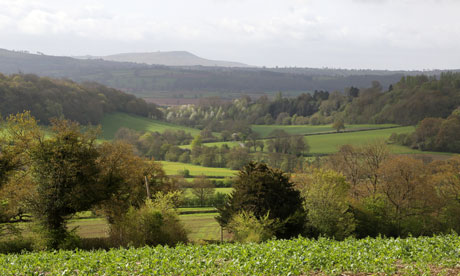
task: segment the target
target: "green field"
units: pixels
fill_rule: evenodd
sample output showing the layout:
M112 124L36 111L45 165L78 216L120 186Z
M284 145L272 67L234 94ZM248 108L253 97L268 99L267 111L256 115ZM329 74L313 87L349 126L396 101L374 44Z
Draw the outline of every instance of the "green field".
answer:
M161 121L133 115L128 114L124 113L113 113L105 115L101 122L102 130L102 138L108 140L112 139L119 128L123 127L143 132L149 131L152 132L163 132L166 130L183 130L190 133L193 136L200 134L200 130L195 129L177 125Z
M235 176L237 171L232 170L225 168L217 168L205 167L196 165L177 162L159 161L163 166L163 170L164 169L167 175L178 175L179 172L185 169L190 170L190 175L194 176L198 176L203 175L211 177L230 177Z
M452 235L401 239L385 238L368 238L359 240L351 238L341 241L323 238L315 239L299 238L291 240L273 240L259 244L245 244L233 243L202 245L181 245L174 247L164 246L120 249L85 251L76 250L68 251L48 251L17 254L0 255L0 275L460 275L460 239L458 235ZM197 223L206 224L206 220L201 221L193 220Z
M338 151L341 145L350 144L355 146L364 145L381 140L387 140L393 132L398 134L414 132L415 128L411 126L408 127L401 127L388 129L365 131L345 133L328 134L307 136L306 139L311 147L310 152L312 154L330 154ZM390 150L394 153L422 153L421 151L398 145L390 145Z
M401 127L385 129L371 130L352 132L346 133L348 132L313 135L307 135L305 138L310 146L310 154L331 154L337 152L340 146L347 144L356 145L354 146L365 145L377 141L387 140L391 135L393 133L401 134L402 133L409 133L414 131L416 127L409 126L405 127ZM445 154L447 153L427 152L411 149L407 147L398 145L389 145L391 152L397 154ZM206 146L216 146L220 147L222 144L226 144L230 147L240 145L240 142L235 142L225 142L205 143ZM263 150L267 152L267 147ZM182 146L185 148L188 146Z
M262 138L268 137L271 132L279 129L284 131L292 135L302 135L316 133L329 132L333 132L336 130L330 125L252 125L252 130L260 134ZM380 128L385 128L398 126L393 124L358 124L356 125L346 125L345 131L352 130L360 130Z
M208 240L212 240L217 241L221 239L221 230L219 225L215 219L218 213L204 213L202 214L194 214L180 215L180 219L184 224L188 232L188 236L189 240L193 241ZM224 231L224 240L229 240L230 236L227 231Z
M196 214L188 214L180 215L179 218L184 224L188 232L189 240L194 242L202 240L220 240L220 227L214 218L218 213L198 213ZM77 234L83 238L102 238L108 236L108 225L105 219L101 218L93 218L91 219L78 219L70 221L69 225L69 229L76 228ZM182 208L178 211L205 211L214 210L214 208ZM228 234L225 235L228 241Z
M233 190L233 188L215 188L215 193L217 193L230 194ZM186 197L194 197L193 193L191 188L187 188L186 190L185 188L184 195Z

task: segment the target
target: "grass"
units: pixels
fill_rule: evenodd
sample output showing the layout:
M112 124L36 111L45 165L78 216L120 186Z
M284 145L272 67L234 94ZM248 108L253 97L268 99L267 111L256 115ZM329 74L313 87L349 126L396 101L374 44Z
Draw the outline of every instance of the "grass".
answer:
M388 140L392 133L402 134L403 133L410 133L414 131L416 127L410 126L405 127L400 127L385 129L370 130L354 132L346 132L314 135L309 135L305 137L306 140L310 146L310 150L309 154L317 154L322 155L336 153L341 145L350 144L356 146L368 144L380 140ZM391 152L397 154L423 154L448 155L448 153L428 152L411 149L407 147L399 145L389 145ZM235 142L225 142L205 143L206 146L217 146L219 147L226 143L230 147L240 145L240 142ZM264 150L267 151L267 145Z
M217 168L205 167L191 164L176 162L162 161L158 161L163 165L163 169L164 169L167 175L178 175L179 172L186 169L190 171L190 175L195 176L203 175L211 177L231 177L235 175L237 171L232 170L225 168Z
M217 214L217 212L211 213L200 213L179 215L179 219L183 222L186 228L189 232L189 241L196 242L200 240L216 240L220 239L220 227L214 218ZM75 229L78 235L83 238L104 238L108 237L109 226L105 218L99 217L92 218L79 218L71 219L68 224L68 229L70 230ZM31 223L21 223L19 225L24 236L25 237L30 237L32 233L30 229ZM204 207L202 208L179 208L178 212L189 211L216 211L216 209L212 207ZM226 234L227 239L228 241L228 234Z
M217 214L217 212L213 213L193 214L180 215L179 217L189 232L189 240L195 242L201 240L220 240L220 227L214 218ZM90 219L79 219L71 220L68 225L70 229L76 228L77 234L83 238L102 238L108 236L108 224L104 218L94 218ZM215 208L180 208L179 211L208 211L215 210ZM228 240L228 233L227 238Z
M414 132L415 128L411 126L407 127L402 127L387 129L375 130L358 132L344 133L330 134L307 136L306 139L311 148L310 151L311 154L329 154L337 152L341 145L350 144L356 146L368 144L380 140L387 140L393 132L398 134ZM396 145L390 145L391 152L400 154L403 153L423 153L420 151L411 149L407 147Z
M215 218L217 215L217 213L204 213L202 214L189 214L180 216L181 221L185 224L186 229L189 231L188 236L191 241L210 240L220 240L221 235L220 231L220 227ZM230 237L226 231L224 234L224 240L228 240Z
M262 138L268 137L271 132L278 129L283 130L289 134L294 135L302 135L315 133L328 132L333 132L336 130L330 125L252 125L252 130L260 134ZM346 125L346 130L360 130L380 128L394 127L398 125L390 124L359 124L355 125Z
M112 113L104 116L101 122L102 130L102 138L108 140L112 139L119 128L123 127L131 129L138 131L145 132L149 131L152 132L163 132L166 130L175 130L173 131L182 130L189 133L193 136L200 134L200 130L192 128L177 125L161 121L138 116L128 114L124 113Z

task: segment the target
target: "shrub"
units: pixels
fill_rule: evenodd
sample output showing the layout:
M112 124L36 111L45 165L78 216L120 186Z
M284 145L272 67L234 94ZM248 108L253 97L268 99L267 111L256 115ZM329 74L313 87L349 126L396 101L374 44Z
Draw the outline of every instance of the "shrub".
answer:
M233 216L230 222L227 227L229 231L233 233L233 237L235 241L242 242L254 242L259 243L270 239L274 237L275 231L279 226L278 220L269 218L269 212L264 216L258 218L251 212L243 211Z
M185 228L179 220L178 215L174 208L175 203L172 196L168 194L157 193L154 200L147 199L144 205L138 209L131 207L127 213L120 218L111 226L110 233L110 238L114 246L130 246L139 247L147 245L152 246L161 244L173 246L181 242L187 242L187 234Z

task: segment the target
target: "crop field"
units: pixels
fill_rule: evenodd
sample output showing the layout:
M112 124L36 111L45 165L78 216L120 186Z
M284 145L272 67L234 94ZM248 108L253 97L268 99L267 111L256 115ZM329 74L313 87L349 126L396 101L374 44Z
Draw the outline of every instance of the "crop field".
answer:
M185 130L183 131L188 132L193 136L199 134L200 130L195 129L164 122L143 117L128 114L124 113L113 113L104 116L101 123L102 129L102 138L108 140L112 139L119 128L123 127L135 130L144 132L148 131L153 132L163 132L168 129L173 130Z
M271 132L275 130L282 130L292 135L302 135L316 133L329 132L333 132L336 130L330 125L252 125L252 130L260 134L262 138L268 137ZM359 124L355 125L346 125L346 130L360 130L382 128L395 127L398 125L390 124Z
M273 240L259 244L240 244L180 245L174 248L165 246L151 247L89 251L64 251L38 252L19 254L0 255L0 275L159 275L322 275L361 274L386 275L458 275L460 271L460 239L458 235L400 239L384 238L369 238L358 240L351 238L341 242L323 238L317 240L302 238L291 240Z
M177 162L160 161L167 175L178 175L180 171L187 169L190 173L190 175L194 176L198 176L203 175L211 177L233 177L238 172L236 171L225 168L218 168L204 167L196 165Z

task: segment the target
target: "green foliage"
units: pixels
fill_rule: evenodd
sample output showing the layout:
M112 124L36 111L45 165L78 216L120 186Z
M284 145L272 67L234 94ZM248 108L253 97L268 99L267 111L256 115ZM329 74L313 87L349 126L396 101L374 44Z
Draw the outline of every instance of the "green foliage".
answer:
M350 123L358 123L362 122L373 123L394 123L404 125L414 125L425 118L430 117L436 117L445 118L449 116L451 112L460 105L460 100L459 93L460 89L457 85L460 79L460 73L442 73L439 78L424 75L403 77L400 81L393 86L393 90L383 93L374 87L365 90L361 90L358 97L353 99L351 103L344 107L345 120Z
M340 132L340 130L344 130L345 129L345 125L343 120L341 119L336 119L333 124L332 127L338 132Z
M19 254L0 255L0 275L17 275L48 274L55 275L64 273L87 275L239 275L304 275L315 274L336 275L347 274L398 275L424 275L437 274L454 275L458 274L460 239L458 235L441 236L400 239L379 238L347 239L341 242L324 238L315 239L271 240L264 243L208 245L179 245L175 247L164 246L90 251L68 251L38 252Z
M181 242L187 242L187 234L184 227L178 218L178 214L175 210L175 199L178 195L174 193L167 194L157 193L154 200L147 199L144 205L137 209L131 206L126 214L120 217L116 218L115 223L110 226L110 239L115 246L130 246L139 247L147 245L154 246L161 244L173 246Z
M116 112L124 112L146 117L162 118L162 113L158 110L154 104L148 104L144 100L117 90L101 85L93 83L78 84L68 80L56 80L45 77L39 77L35 75L24 74L16 74L9 76L4 76L0 77L0 109L4 115L15 114L26 110L30 110L32 115L37 118L40 122L48 124L51 118L64 118L78 122L82 124L99 124L105 113Z
M275 219L269 219L269 212L264 216L257 218L254 214L250 212L243 211L233 216L230 222L227 227L230 232L233 233L233 240L240 242L251 242L258 243L266 241L274 237L274 234L279 222Z
M304 174L295 176L294 180L297 186L301 191L304 206L307 211L307 220L310 227L317 230L320 234L336 238L340 240L349 236L354 232L355 226L355 220L350 210L349 201L348 196L350 192L350 186L343 175L332 170L313 169Z
M278 220L284 226L274 231L275 236L279 238L289 238L297 235L303 232L304 214L301 202L300 193L294 189L293 185L290 181L288 176L279 170L273 169L262 163L250 163L242 168L234 182L234 189L227 203L223 206L219 208L219 215L217 219L221 226L225 227L229 224L233 216L243 211L252 212L255 217L259 219L269 213L269 218Z
M460 117L458 109L453 111L451 115L447 119L437 118L425 118L419 123L414 133L405 137L397 136L392 137L395 142L425 151L429 150L456 153L460 153L460 138L458 134L460 131Z
M31 199L32 210L41 221L47 233L49 242L48 247L57 248L61 242L70 238L66 229L66 221L67 217L77 212L86 210L107 197L107 193L98 181L100 170L96 163L99 154L94 142L97 137L91 132L81 133L78 124L73 124L66 121L54 121L53 126L53 137L42 141L31 150L32 174L37 185L35 198Z

